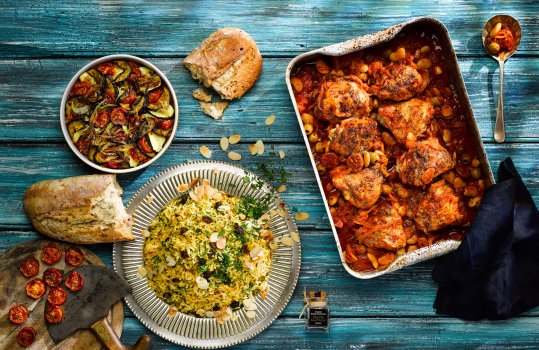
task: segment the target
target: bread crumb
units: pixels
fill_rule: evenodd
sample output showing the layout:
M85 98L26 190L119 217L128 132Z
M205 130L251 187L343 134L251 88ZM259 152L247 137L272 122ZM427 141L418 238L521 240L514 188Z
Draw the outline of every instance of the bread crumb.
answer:
M215 102L211 103L207 102L199 101L201 111L205 114L209 116L210 116L216 120L222 117L224 111L228 106L229 102Z
M212 98L212 96L203 88L198 88L193 91L192 96L199 101L208 102L210 102Z

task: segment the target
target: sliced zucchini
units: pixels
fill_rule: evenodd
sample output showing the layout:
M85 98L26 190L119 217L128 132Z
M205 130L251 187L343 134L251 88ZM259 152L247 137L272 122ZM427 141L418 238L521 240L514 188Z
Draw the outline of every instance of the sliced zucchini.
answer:
M71 137L73 139L76 132L84 128L85 127L85 123L81 121L72 121L68 126L68 130L69 134Z
M158 118L165 119L169 119L173 117L174 115L174 108L170 105L166 106L168 107L162 109L156 110L149 110L149 113L154 116Z
M153 74L154 73L151 69L144 66L140 66L139 68L141 72L141 75L145 76L149 76Z
M161 78L156 74L149 76L143 75L137 79L137 82L139 86L139 90L143 93L153 90L160 87L161 85Z
M73 112L78 115L82 115L88 113L90 110L90 105L86 104L84 100L84 99L77 97L72 97L68 102L68 104Z
M88 154L88 159L93 162L95 162L95 156L98 151L97 147L93 146L91 146L91 147Z
M105 95L110 94L112 97L113 95L114 100L117 100L119 95L119 91L117 87L110 78L106 77L105 80L106 80L105 85L106 86Z
M102 86L104 82L104 77L102 73L96 69L94 68L92 68L85 72L93 78L97 84Z
M82 135L86 133L89 129L89 126L87 126L75 132L72 138L73 142L76 143Z
M91 85L98 84L97 80L93 77L87 72L83 72L79 78L79 79L81 82L85 82Z
M160 135L151 132L148 134L151 145L154 151L157 152L161 151L166 140L166 138Z
M163 91L158 101L154 102L155 103L148 104L148 108L151 109L155 110L165 108L170 104L170 92L167 87L163 87Z
M127 62L122 60L120 60L115 62L123 71L118 75L114 77L114 81L117 82L121 82L127 79L131 73L131 69Z
M114 65L114 69L112 77L113 80L116 80L118 76L120 76L124 71L125 70L116 65Z
M132 102L129 108L126 108L133 114L137 114L144 108L146 104L146 100L145 96L141 96L136 99L136 100Z

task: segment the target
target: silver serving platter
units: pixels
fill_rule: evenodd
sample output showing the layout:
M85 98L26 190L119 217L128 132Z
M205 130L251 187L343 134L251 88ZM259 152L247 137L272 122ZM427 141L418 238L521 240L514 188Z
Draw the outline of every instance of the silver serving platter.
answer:
M457 58L447 28L439 21L430 17L421 17L393 26L381 31L363 36L347 41L320 48L297 56L289 64L286 71L286 82L307 149L319 187L341 259L343 265L346 271L356 278L365 279L377 277L411 265L446 254L457 249L461 241L450 240L438 242L433 244L399 256L388 266L382 270L365 271L359 272L351 269L345 261L337 232L316 166L316 162L313 156L307 134L305 132L290 80L292 72L302 64L308 62L312 62L318 58L332 56L341 56L385 43L391 40L404 30L411 28L421 28L430 33L436 34L446 55L446 62L451 72L453 82L464 111L467 125L474 139L485 180L486 186L489 186L495 182L481 138L464 82L458 66Z
M242 307L238 312L239 318L221 325L213 318L197 318L179 312L172 317L168 315L169 305L157 297L152 289L148 286L147 279L137 276L138 267L143 265L143 249L144 239L141 235L141 231L147 228L159 211L170 201L179 196L177 189L180 184L188 184L196 178L209 180L212 186L237 197L248 194L257 198L274 191L265 181L260 189L254 189L243 179L247 176L258 181L258 177L252 173L239 167L216 161L203 161L184 164L172 167L149 180L133 197L127 205L127 211L134 216L133 230L136 240L127 242L115 243L113 250L113 263L115 271L126 280L132 288L132 293L125 298L127 305L141 322L156 334L174 343L195 348L220 348L240 343L253 337L269 326L281 313L289 301L294 291L299 276L301 256L301 247L299 242L290 247L279 244L278 250L274 251L268 281L270 288L264 302L258 295L255 301L258 307L255 318L249 319ZM283 208L286 213L284 217L277 215L271 216L270 227L276 238L297 230L295 222L288 208L281 198L276 195L270 206L270 211Z

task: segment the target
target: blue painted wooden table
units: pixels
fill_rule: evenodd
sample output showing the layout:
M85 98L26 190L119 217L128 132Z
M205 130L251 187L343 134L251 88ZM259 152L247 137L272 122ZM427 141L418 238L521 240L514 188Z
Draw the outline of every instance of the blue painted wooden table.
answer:
M22 195L29 185L40 180L95 173L71 153L62 136L59 121L60 98L68 81L79 68L94 58L107 54L126 53L148 58L167 75L177 93L180 105L180 124L172 145L165 155L147 169L130 175L119 176L126 202L149 178L174 164L201 159L198 147L205 144L214 150L213 159L226 160L226 154L219 150L218 141L221 136L240 133L243 139L238 148L246 156L248 145L261 138L268 145L286 151L287 157L281 162L292 177L283 196L290 206L311 214L310 219L299 223L303 248L301 276L294 296L280 317L266 331L236 348L300 348L421 347L539 348L539 308L502 322L465 322L454 318L437 316L432 307L437 287L429 275L436 261L419 264L373 280L357 280L348 275L341 266L327 218L284 82L285 67L293 56L306 51L375 31L417 16L430 15L442 20L449 29L492 167L496 170L500 160L511 155L535 200L539 201L539 7L535 1L442 1L434 2L368 1L356 2L321 0L286 2L268 1L89 1L80 2L30 1L13 0L0 2L0 194L0 252L25 240L41 237L32 228L22 209ZM223 120L214 121L202 114L190 94L197 86L181 63L184 56L217 27L238 26L250 33L257 42L264 58L263 74L253 89L227 109ZM483 25L492 15L508 13L520 20L524 32L519 51L507 62L505 82L506 144L494 144L492 135L498 87L497 63L485 54L479 39ZM331 331L327 333L306 333L298 316L303 306L303 288L327 290L332 314ZM126 307L123 342L130 343L147 330ZM111 267L111 244L89 247ZM255 171L257 162L269 161L271 155L255 157L245 156L240 164ZM153 335L154 349L178 348L173 344ZM278 117L271 129L264 126L264 119L273 113Z

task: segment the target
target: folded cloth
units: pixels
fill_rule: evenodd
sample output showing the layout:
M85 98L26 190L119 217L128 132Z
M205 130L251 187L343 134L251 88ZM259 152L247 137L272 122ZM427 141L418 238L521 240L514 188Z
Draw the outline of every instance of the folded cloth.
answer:
M476 216L464 240L457 250L444 258L433 270L432 277L439 285L434 307L438 314L446 314L469 320L490 319L505 319L519 314L539 305L539 213L529 192L522 181L511 159L507 158L500 165L498 173L499 182L486 190Z

